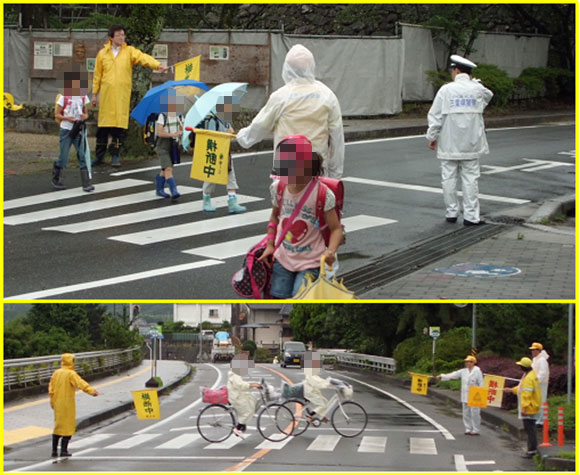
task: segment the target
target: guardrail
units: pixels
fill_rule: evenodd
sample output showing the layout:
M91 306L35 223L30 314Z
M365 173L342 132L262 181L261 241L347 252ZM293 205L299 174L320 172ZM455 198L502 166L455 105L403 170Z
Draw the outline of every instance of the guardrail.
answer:
M346 366L360 368L367 368L374 371L392 374L396 373L396 362L393 358L364 354L352 353L345 350L317 350L325 358L334 358L337 363Z
M48 356L4 360L4 391L31 386L36 386L48 383L55 370L61 367L61 355L52 355ZM130 348L79 353L75 354L75 370L82 376L114 369L122 366L132 361L142 353L139 346Z

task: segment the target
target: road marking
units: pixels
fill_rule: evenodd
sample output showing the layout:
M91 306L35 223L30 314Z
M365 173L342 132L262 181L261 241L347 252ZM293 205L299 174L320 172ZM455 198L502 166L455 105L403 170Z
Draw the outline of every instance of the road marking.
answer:
M4 300L31 300L44 298L52 296L76 292L118 284L162 276L221 264L225 262L214 260L205 260L196 262L166 267L135 273L89 282L38 291L7 297Z
M433 187L392 182L374 180L352 177L347 177L342 179L342 181L347 182L393 188L427 192L431 193L442 194L442 189ZM479 199L498 202L516 204L523 204L528 203L531 201L513 198L490 195L483 194L479 194ZM458 190L458 195L462 197L462 192Z
M221 442L217 443L211 443L203 448L205 449L212 450L219 450L226 449L224 450L230 449L235 446L239 443L243 441L243 439L239 437L232 433L229 438Z
M153 439L158 437L162 434L156 433L152 434L143 434L135 435L127 439L116 443L109 446L104 447L104 449L129 449L143 444L148 442Z
M340 376L371 388L388 396L414 412L439 430L440 433L448 440L455 440L455 438L447 429L430 417L425 414L421 411L402 399L384 390L370 384L351 377L344 375Z
M114 436L116 434L95 434L78 440L72 439L70 445L71 449L78 449L90 446L101 442Z
M39 194L16 199L9 200L4 202L4 210L8 210L16 208L41 204L73 198L84 197L88 197L100 193L117 190L125 188L143 185L147 185L151 186L151 182L142 180L132 179L121 180L108 182L95 185L95 191L88 193L83 191L80 187L71 189Z
M291 436L281 441L274 442L269 440L265 440L257 446L256 445L255 449L263 449L280 450L286 446L293 438Z
M385 451L387 442L387 437L364 436L359 447L358 452L371 453L382 453Z
M197 201L189 202L132 213L124 214L100 219L85 221L64 225L41 228L46 231L54 231L70 233L74 234L143 222L157 220L163 220L170 217L193 213L202 211L203 201L199 200ZM261 198L242 195L237 195L238 202L242 204L264 200ZM228 196L221 196L214 199L212 202L216 208L227 207Z
M4 217L4 224L13 225L25 224L81 214L110 209L118 207L158 200L164 200L166 199L155 195L154 189L153 190L137 193L99 200L94 200L88 202L36 211L12 216ZM185 195L201 191L200 188L182 186L179 190L182 195Z
M250 248L258 243L265 236L262 234L216 244L181 251L184 253L214 259L226 259L245 255ZM396 223L396 220L375 217L364 215L353 216L342 220L348 234L355 231Z
M174 438L154 448L156 449L180 449L196 441L202 437L198 434L183 434Z
M455 454L454 459L457 472L467 472L469 471L467 467L469 465L491 465L496 463L492 460L474 461L465 461L464 455L460 454Z
M488 175L518 170L529 172L562 166L567 166L572 167L575 165L570 163L553 161L523 158L524 161L531 162L508 167L489 165L481 165L482 168L489 169L480 173L483 174Z
M52 465L55 463L55 459L51 458L38 463L37 463L14 470L12 472L22 472L33 471L39 467L47 465ZM92 448L76 453L75 454L75 459L82 459L82 455L88 453L93 452L98 449ZM103 459L107 459L107 457L103 457Z
M420 438L410 437L410 454L421 455L437 455L437 451L434 439L430 438Z
M207 233L222 231L229 228L236 228L264 222L271 216L271 209L264 209L256 211L233 215L185 224L170 226L139 232L110 237L107 239L139 245L145 245L163 242L187 237L191 237Z
M13 445L18 443L36 438L43 437L52 433L54 429L38 426L28 426L22 428L11 430L4 430L4 434L3 441L5 446Z
M329 452L333 451L340 440L342 436L338 435L318 435L314 440L308 447L306 450L309 451L325 451Z

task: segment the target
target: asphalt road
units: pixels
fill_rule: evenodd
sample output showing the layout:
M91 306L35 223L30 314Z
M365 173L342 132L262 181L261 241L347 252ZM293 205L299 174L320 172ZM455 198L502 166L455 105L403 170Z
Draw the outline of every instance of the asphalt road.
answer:
M268 190L271 153L243 154L235 159L240 198L248 208L248 213L230 216L223 200L217 212L210 215L201 211L201 183L188 178L189 166L176 167L176 178L183 195L178 204L154 197L153 185L157 167L152 161L149 168L129 169L114 174L108 167L95 172L96 193L87 194L77 189L58 192L51 191L50 176L5 177L4 297L23 299L238 299L230 284L232 275L239 269L247 249L263 235L270 208ZM347 144L344 175L347 242L340 250L340 273L362 267L373 259L421 240L443 234L463 224L451 225L445 222L440 183L439 164L423 136L385 139ZM574 124L552 124L540 126L491 130L487 131L491 154L482 160L481 207L483 215L497 214L530 201L537 202L573 192L575 177ZM68 170L65 179L70 186L80 184L77 170Z
M103 471L123 472L172 471L293 471L404 471L531 471L533 463L520 457L523 444L497 428L483 426L481 437L465 436L460 412L444 407L423 396L415 395L401 388L387 387L380 377L340 371L323 371L322 377L330 376L348 381L354 386L354 399L365 407L369 417L367 428L361 436L350 439L339 437L327 423L316 429L311 427L303 434L278 444L265 441L255 429L255 418L248 426L247 436L244 440L233 435L221 444L211 444L201 439L195 426L196 417L203 404L198 401L200 384L209 386L225 384L228 365L201 365L196 373L194 380L161 399L161 421L138 421L133 410L103 424L81 431L74 436L70 446L73 457L54 460L48 458L50 447L39 447L38 443L21 446L5 454L4 471L80 472ZM261 365L251 370L247 379L258 382L263 377L277 387L282 376L298 383L303 377L302 370L295 368L282 369L273 365Z

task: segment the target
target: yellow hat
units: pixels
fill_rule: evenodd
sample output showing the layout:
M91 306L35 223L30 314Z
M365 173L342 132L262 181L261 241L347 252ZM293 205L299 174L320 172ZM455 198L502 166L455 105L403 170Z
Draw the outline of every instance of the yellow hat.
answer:
M542 344L538 342L534 342L529 348L531 350L539 350L539 351L543 350L543 346Z
M474 364L477 363L477 359L473 356L472 355L468 355L464 360L466 362L473 362Z
M520 361L516 362L516 364L526 368L531 368L532 366L532 361L530 358L526 357L522 357Z

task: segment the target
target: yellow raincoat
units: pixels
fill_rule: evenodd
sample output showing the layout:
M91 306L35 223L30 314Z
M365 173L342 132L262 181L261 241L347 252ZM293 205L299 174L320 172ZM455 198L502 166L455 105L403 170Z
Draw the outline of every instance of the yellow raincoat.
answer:
M99 52L96 59L92 91L94 95L100 93L98 123L98 127L114 127L128 129L132 83L132 69L134 65L139 65L153 69L157 69L161 64L151 56L141 52L136 48L124 43L115 59L113 52L110 39Z
M76 430L76 418L75 389L80 389L88 394L92 395L97 391L96 388L92 387L78 375L74 369L74 356L71 354L63 354L61 360L61 368L55 371L51 378L49 385L49 392L51 407L53 408L55 417L54 434L62 436L73 436Z

